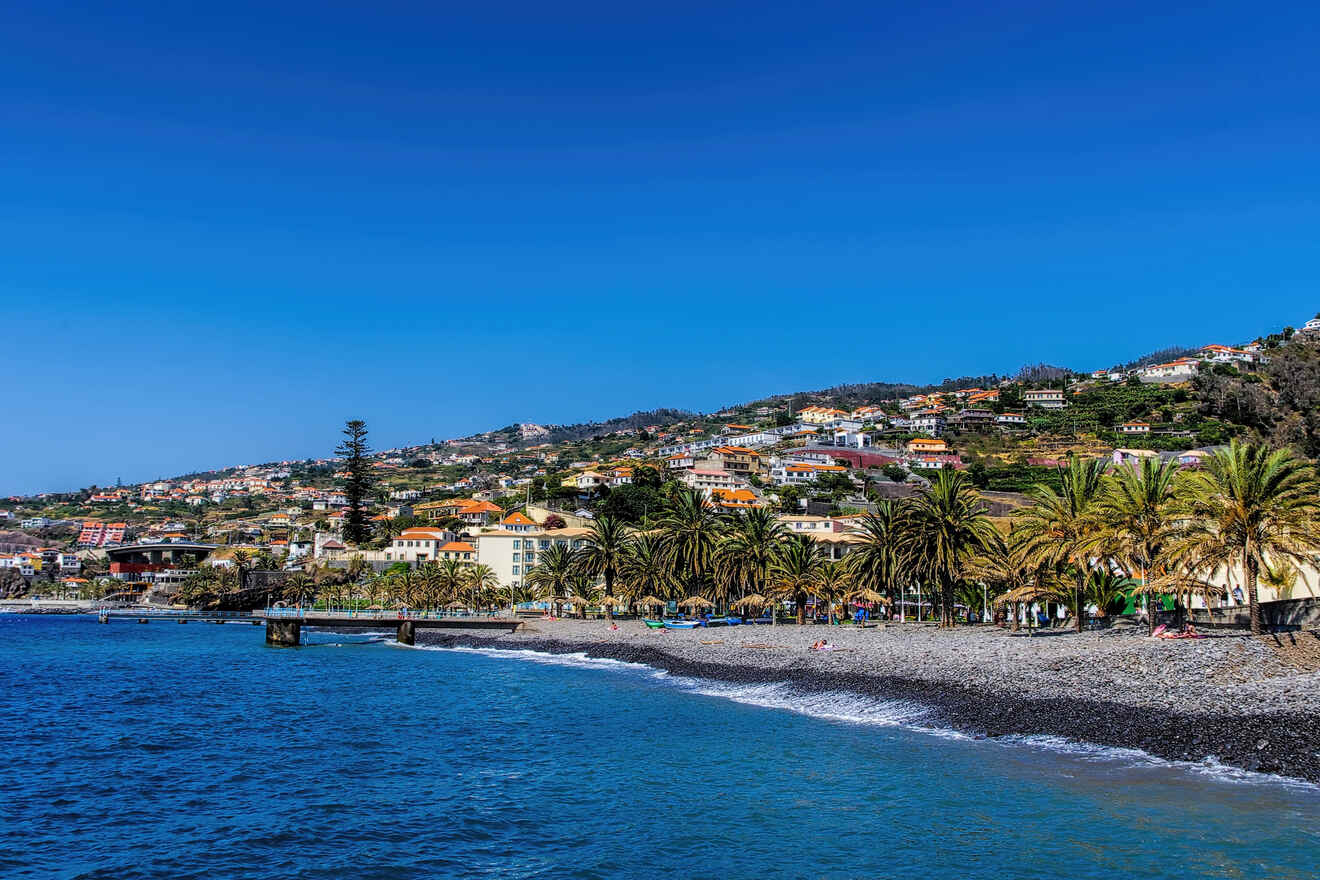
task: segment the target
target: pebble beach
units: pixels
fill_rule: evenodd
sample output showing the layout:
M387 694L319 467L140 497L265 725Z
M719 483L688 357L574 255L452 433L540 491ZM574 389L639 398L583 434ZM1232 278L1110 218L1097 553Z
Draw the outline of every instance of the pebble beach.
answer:
M1030 634L985 625L943 631L928 625L888 623L869 628L782 625L721 627L691 630L651 630L635 619L616 622L534 619L514 633L482 635L434 630L418 631L418 644L572 653L644 664L678 675L740 683L782 683L807 693L834 692L910 702L924 710L925 723L985 736L1048 735L1105 746L1139 749L1169 760L1216 761L1244 769L1320 782L1320 633L1306 631L1258 637L1236 632L1213 632L1205 639L1171 641L1148 638L1142 629L1128 626L1078 634L1061 628ZM812 643L827 639L830 650L811 651Z

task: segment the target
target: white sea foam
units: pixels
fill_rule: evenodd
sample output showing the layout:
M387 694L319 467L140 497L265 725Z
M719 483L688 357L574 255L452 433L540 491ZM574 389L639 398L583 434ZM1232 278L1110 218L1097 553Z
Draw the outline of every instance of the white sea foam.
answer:
M1139 749L1108 746L1055 736L1015 734L989 738L935 725L931 708L909 701L885 700L844 692L805 692L785 683L743 684L669 674L648 665L603 658L592 658L583 653L558 654L524 649L418 646L417 649L474 653L501 659L516 659L547 665L641 673L689 693L718 698L742 704L795 713L829 721L879 727L900 728L942 738L1048 751L1079 761L1110 764L1135 769L1175 769L1221 782L1278 785L1320 793L1320 785L1299 779L1255 772L1222 763L1212 756L1200 761L1180 761L1161 758Z
M1051 735L1023 735L1013 734L997 737L994 742L1007 745L1045 750L1065 755L1076 760L1091 763L1110 763L1132 768L1171 768L1223 782L1280 785L1320 793L1320 785L1300 779L1252 771L1223 763L1212 755L1198 761L1166 759L1139 749L1108 746Z

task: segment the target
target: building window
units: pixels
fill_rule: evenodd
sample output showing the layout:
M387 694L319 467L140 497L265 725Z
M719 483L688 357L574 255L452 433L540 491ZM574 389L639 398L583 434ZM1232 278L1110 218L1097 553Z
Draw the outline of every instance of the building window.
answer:
M516 576L520 574L520 567L517 565L512 565L512 574Z

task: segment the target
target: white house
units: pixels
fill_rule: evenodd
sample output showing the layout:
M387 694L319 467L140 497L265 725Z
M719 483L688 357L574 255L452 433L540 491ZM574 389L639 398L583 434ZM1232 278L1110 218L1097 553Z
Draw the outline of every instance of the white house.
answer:
M1151 427L1149 423L1142 421L1135 420L1121 424L1119 430L1121 433L1129 435L1140 435L1149 434Z
M1150 383L1172 383L1190 381L1197 373L1199 361L1189 358L1181 358L1167 363L1148 366L1139 370L1138 374L1142 381Z
M1050 409L1057 408L1063 408L1065 404L1063 391L1059 389L1028 389L1023 392L1023 399L1029 405Z

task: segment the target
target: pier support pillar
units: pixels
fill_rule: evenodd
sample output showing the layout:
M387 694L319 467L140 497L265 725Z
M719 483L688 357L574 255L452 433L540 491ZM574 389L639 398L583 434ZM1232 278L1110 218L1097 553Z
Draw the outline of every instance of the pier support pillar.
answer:
M398 625L397 639L398 643L410 646L415 645L415 625L413 621L403 621Z
M288 646L298 646L300 642L301 623L296 620L285 620L267 619L266 624L266 641L267 645Z

